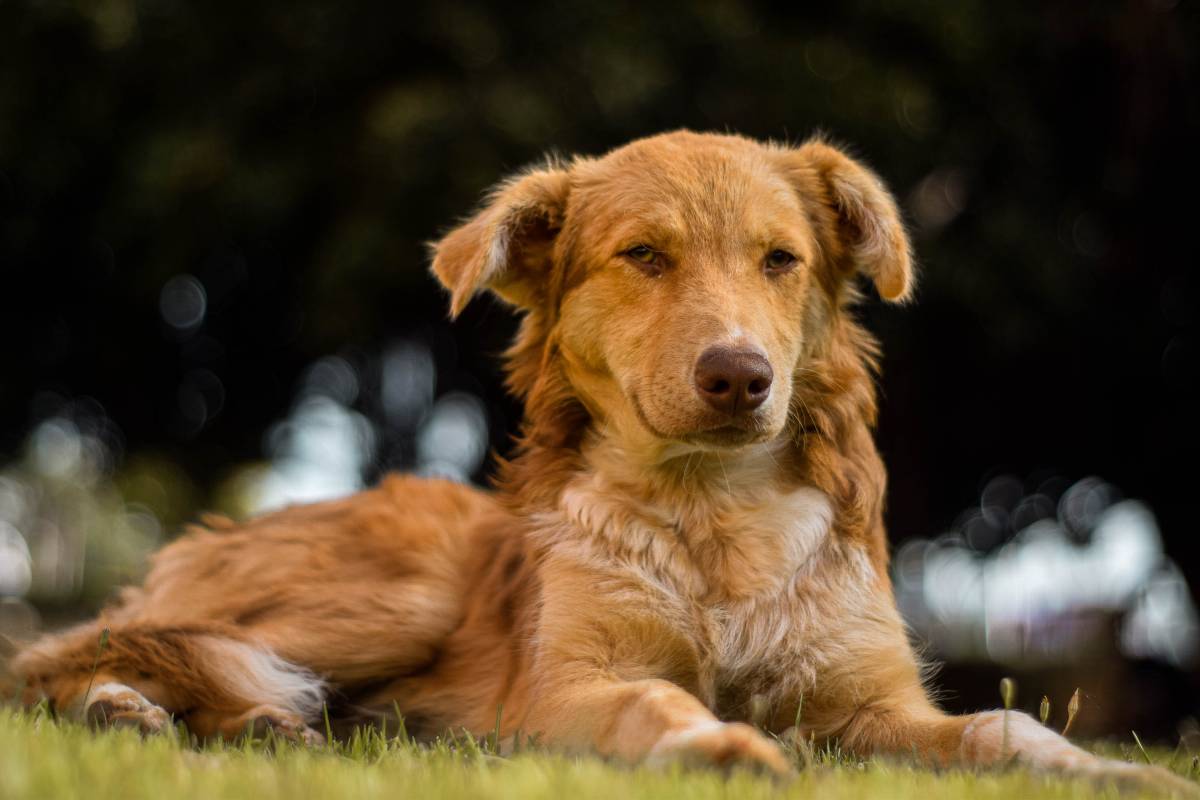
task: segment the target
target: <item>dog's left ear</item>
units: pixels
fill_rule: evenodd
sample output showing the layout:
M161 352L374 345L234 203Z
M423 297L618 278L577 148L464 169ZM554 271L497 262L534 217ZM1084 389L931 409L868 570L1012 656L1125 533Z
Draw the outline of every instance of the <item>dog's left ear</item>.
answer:
M846 266L867 276L873 281L881 297L892 302L903 302L911 297L915 280L911 246L894 199L877 175L833 146L814 139L787 153L791 173L804 196L817 198L825 228L834 230L837 241L827 244Z
M452 317L457 316L477 291L487 288L515 306L527 309L541 303L548 289L553 243L562 225L570 185L569 172L552 166L523 173L499 185L479 212L433 245L432 272L451 293L450 312Z

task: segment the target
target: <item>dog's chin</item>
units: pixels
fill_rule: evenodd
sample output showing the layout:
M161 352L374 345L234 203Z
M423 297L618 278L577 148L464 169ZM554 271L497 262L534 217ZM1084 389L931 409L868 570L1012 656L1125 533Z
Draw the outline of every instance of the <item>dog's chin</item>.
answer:
M681 437L684 442L707 449L732 449L763 442L773 438L773 431L750 420L745 422L734 422L716 427L691 432Z

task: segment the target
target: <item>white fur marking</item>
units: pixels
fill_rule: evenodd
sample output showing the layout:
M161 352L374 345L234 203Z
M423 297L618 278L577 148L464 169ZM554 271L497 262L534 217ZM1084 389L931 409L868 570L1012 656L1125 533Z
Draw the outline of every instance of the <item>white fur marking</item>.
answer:
M323 705L325 684L312 672L283 660L267 649L239 642L215 639L211 645L215 667L230 684L230 689L253 704L274 705L294 711L309 719L319 714Z
M511 236L509 228L505 222L501 222L497 226L490 245L482 273L480 277L480 282L485 283L493 279L504 270L507 265L510 240Z
M811 487L802 487L781 498L779 509L784 518L781 528L785 533L789 545L790 565L797 568L807 562L825 541L832 527L833 509L828 497L818 489Z

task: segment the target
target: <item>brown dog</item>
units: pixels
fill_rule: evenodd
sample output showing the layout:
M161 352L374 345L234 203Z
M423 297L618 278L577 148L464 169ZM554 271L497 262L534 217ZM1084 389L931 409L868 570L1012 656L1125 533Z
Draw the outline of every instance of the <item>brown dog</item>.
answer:
M885 301L905 301L915 280L908 241L891 196L875 175L828 144L765 145L740 137L679 132L636 141L607 155L529 171L501 185L481 212L436 244L433 266L457 314L479 289L489 289L525 312L519 334L508 355L509 383L527 409L518 455L503 468L495 496L447 483L395 477L359 496L193 531L158 554L143 587L130 589L99 620L27 647L15 668L58 709L155 730L173 713L201 735L236 735L250 725L268 725L307 740L326 700L365 709L398 707L420 731L490 731L502 706L502 735L540 732L548 743L641 761L685 758L711 764L748 763L785 773L791 767L765 731L838 739L854 753L910 755L932 764L992 765L1016 758L1031 766L1176 787L1190 786L1164 771L1098 759L1019 713L949 717L932 705L892 597L882 516L886 474L873 442L875 343L846 310L858 300L856 275L867 275ZM88 693L101 628L112 630Z

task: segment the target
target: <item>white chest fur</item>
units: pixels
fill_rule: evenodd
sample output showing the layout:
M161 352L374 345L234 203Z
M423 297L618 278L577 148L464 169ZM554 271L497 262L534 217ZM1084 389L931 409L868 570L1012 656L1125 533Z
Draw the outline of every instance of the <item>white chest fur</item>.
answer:
M560 505L566 529L558 541L577 543L587 559L642 575L649 582L689 600L711 603L768 598L786 589L818 554L830 536L834 512L827 496L810 486L748 492L743 496L690 496L670 505L637 500L607 484L602 477L595 475L566 487Z
M543 530L557 554L619 579L621 586L642 586L619 597L597 596L596 601L626 604L632 613L657 615L670 622L673 631L691 638L700 657L698 694L714 707L727 686L757 694L808 692L848 643L843 640L868 613L874 580L868 558L855 546L841 542L833 533L834 515L828 496L808 485L781 491L757 489L706 504L703 497L671 507L635 501L594 474L567 487L558 513L547 517Z

